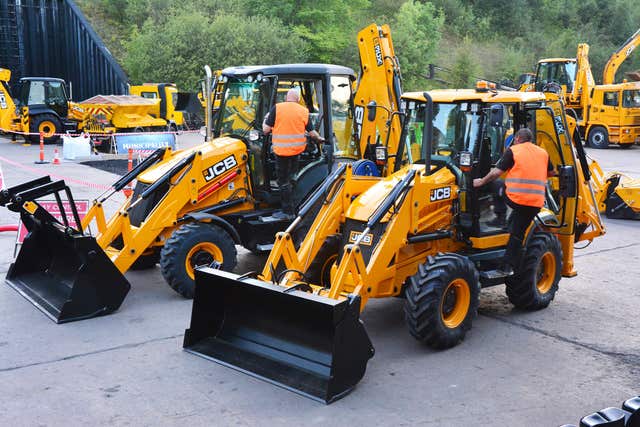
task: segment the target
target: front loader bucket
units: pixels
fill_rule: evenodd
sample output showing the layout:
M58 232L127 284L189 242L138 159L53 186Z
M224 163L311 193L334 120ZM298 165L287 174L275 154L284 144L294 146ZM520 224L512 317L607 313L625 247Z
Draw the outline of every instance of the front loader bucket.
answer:
M364 375L367 362L374 354L374 349L359 317L360 299L336 300L296 290L286 291L284 287L210 268L196 270L196 284L190 328L185 331L184 346L185 350L322 402L330 403L349 393Z
M68 232L52 223L35 223L25 240L15 261L10 267L6 277L6 282L58 324L62 323L94 317L111 313L119 308L130 288L130 284L110 260L93 237Z

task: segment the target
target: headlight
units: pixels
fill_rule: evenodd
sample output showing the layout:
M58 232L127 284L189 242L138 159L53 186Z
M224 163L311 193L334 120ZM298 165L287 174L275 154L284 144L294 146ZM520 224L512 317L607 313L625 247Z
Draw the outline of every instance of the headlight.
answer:
M376 160L379 161L386 161L387 157L387 150L385 146L377 146L376 149Z

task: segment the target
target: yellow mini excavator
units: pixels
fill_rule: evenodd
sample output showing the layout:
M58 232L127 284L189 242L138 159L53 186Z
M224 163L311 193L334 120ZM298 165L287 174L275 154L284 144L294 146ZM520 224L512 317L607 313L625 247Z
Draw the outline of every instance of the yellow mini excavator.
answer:
M555 297L561 277L575 277L573 258L574 243L593 239L605 233L589 178L584 151L575 150L571 140L574 123L567 120L561 99L549 93L493 91L486 86L471 90L449 90L403 94L401 110L403 125L392 171L385 177L355 175L351 164L341 164L310 197L288 229L277 234L276 243L261 273L240 275L210 268L196 270L196 289L190 326L183 341L185 350L258 377L328 404L350 392L363 376L374 349L359 315L370 298L401 297L405 299L405 320L410 334L432 348L451 348L465 337L477 312L480 288L504 284L510 302L521 309L536 310L546 307ZM497 267L504 253L508 237L506 226L491 223L493 192L473 188L472 179L485 175L499 158L510 133L525 126L533 130L538 145L546 150L558 174L547 182L546 205L527 232L522 261L514 276L502 276ZM301 244L296 247L293 235L309 214L315 216ZM322 208L315 215L309 207L319 200ZM375 110L368 109L367 120L375 120Z
M79 220L70 190L65 183L45 177L4 190L0 195L0 204L19 213L29 233L16 259L7 273L7 282L55 321L60 323L107 314L118 309L131 286L123 275L128 269L150 267L159 262L163 277L175 291L186 297L193 297L195 266L216 265L230 272L236 265L236 244L257 252L271 250L275 233L285 229L290 220L266 221L280 206L271 141L261 132L263 118L282 92L297 87L314 128L329 142L322 147L310 142L300 158L301 167L294 179L294 202L299 203L327 178L335 158L354 162L356 172L365 175L385 175L388 171L387 153L395 151L401 128L399 115L400 75L388 27L372 24L358 33L362 70L358 78L350 68L326 64L290 64L231 67L219 73L215 82L207 77L205 99L209 99L207 137L204 143L188 150L159 149L129 173L113 184L112 189L97 197L85 218ZM136 184L132 196L108 219L104 201L134 180ZM37 200L54 196L64 217L58 222ZM365 107L377 113L375 120L364 121ZM211 105L216 98L221 101L214 121ZM67 217L74 218L81 227L71 227ZM221 89L222 95L214 94L212 88ZM91 224L96 235L89 234Z

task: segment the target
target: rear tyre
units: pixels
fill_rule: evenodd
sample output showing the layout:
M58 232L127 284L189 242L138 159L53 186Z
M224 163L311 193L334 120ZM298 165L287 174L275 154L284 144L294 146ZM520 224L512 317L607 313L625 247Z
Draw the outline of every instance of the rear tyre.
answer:
M193 298L195 287L194 273L197 266L210 265L215 262L220 264L221 270L230 271L237 265L237 254L233 238L221 227L206 223L189 223L178 228L166 242L161 251L160 259L161 273L170 287L185 298Z
M313 284L322 286L325 288L330 288L330 278L331 268L338 258L338 255L342 241L341 234L335 234L327 237L307 270L307 279Z
M506 293L511 303L518 308L528 310L538 310L547 307L553 299L558 289L558 283L561 277L562 255L560 244L556 236L548 233L536 233L531 238L526 248L521 269L514 275L506 279Z
M428 257L427 262L419 266L417 274L410 277L405 289L405 319L410 333L415 338L433 348L442 349L453 347L463 340L467 331L471 328L473 320L477 314L480 288L477 269L469 259L456 254L447 253Z
M607 129L601 126L594 126L589 130L588 139L588 143L590 147L598 149L604 149L608 148L609 144L609 137Z
M62 125L57 117L51 114L41 114L32 118L30 122L30 132L37 134L29 136L32 143L39 143L39 134L41 131L44 135L44 143L48 144L57 142L60 138L57 134L62 133Z

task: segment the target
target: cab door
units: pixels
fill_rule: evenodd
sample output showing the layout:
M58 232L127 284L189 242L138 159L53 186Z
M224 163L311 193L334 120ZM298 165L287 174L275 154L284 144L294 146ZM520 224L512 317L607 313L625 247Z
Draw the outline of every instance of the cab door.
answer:
M592 120L602 123L607 125L610 139L610 141L617 141L619 134L621 109L620 104L621 99L619 90L606 90L604 91L596 91L602 96L601 100L602 100L601 104L595 103L592 109ZM593 115L593 109L597 110Z
M577 184L577 167L565 114L560 101L556 99L547 101L545 105L529 110L531 120L529 125L534 133L536 144L547 151L550 161L558 175L548 178L546 209L538 215L538 219L542 221L544 225L559 234L568 235L573 235L577 210L578 197Z

